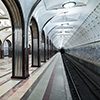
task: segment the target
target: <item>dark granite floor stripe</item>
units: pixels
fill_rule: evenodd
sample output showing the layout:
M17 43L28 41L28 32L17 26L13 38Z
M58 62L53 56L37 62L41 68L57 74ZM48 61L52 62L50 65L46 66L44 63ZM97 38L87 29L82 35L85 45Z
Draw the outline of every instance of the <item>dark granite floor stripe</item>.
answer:
M51 76L46 90L44 96L42 100L49 100L50 96L50 94L52 87L53 82L55 74L56 67L56 63L55 65Z
M14 93L11 91L15 91L13 90L24 80L21 81L18 83L13 87L0 97L0 100L6 100L8 98L4 99L2 98L5 98L5 96L9 96L10 92Z
M27 100L30 95L37 85L46 71L50 65L53 61L55 57L54 57L52 61L50 62L48 66L37 79L33 84L28 90L25 94L21 99L22 100Z
M8 75L12 73L13 72L10 72L1 76L0 77L1 78Z
M23 79L11 89L5 93L5 94L0 97L0 100L7 100L13 93L17 91L17 89L19 89L26 81L27 83L27 80L31 77L26 78L28 79L23 80ZM35 74L36 71L37 73L38 69L37 69L35 70L31 73L31 75ZM17 78L16 80L18 80Z
M9 78L5 80L1 82L0 81L0 86L4 85L6 83L12 79L10 78Z
M0 82L0 86L6 83L11 80L11 78L9 78L1 82ZM30 75L34 73L37 69L34 70ZM6 75L3 75L3 77L6 76ZM8 75L8 74L7 75Z

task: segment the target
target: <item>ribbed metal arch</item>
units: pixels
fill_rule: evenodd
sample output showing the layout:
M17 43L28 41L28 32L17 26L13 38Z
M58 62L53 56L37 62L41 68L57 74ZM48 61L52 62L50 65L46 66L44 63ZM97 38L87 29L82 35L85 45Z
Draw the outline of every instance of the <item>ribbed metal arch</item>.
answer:
M6 40L8 43L9 47L11 47L11 41L10 40Z
M41 39L41 60L42 62L46 62L46 47L47 47L45 39L46 39L45 36L44 30L43 32L42 30Z
M0 47L2 43L2 42L0 39Z
M39 67L40 65L40 49L39 48L40 44L39 41L40 43L39 35L39 31L37 23L34 17L32 17L31 21L31 25L32 39L32 67L36 67L34 66Z
M12 70L12 77L15 78L25 78L29 76L28 73L28 68L27 64L24 64L27 62L26 59L24 47L24 32L25 34L24 29L25 31L24 27L25 27L23 14L21 6L18 0L2 0L2 1L6 7L9 13L12 25L12 35L13 51Z

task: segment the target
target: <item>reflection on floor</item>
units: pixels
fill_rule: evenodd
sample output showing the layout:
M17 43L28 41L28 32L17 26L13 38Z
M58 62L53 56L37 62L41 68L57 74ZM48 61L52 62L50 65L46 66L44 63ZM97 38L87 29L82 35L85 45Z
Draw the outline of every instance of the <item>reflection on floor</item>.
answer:
M11 74L12 66L12 58L5 57L5 59L0 59L0 78L4 78L3 77L9 74ZM1 79L0 80L1 82Z
M0 59L0 100L7 100L8 97L14 93L12 92L15 92L18 88L22 86L23 83L24 85L25 80L19 80L11 79L12 73L12 58L5 57L4 59ZM29 71L30 76L37 68L38 67L31 67L31 54L29 57L29 67L30 65ZM13 89L15 91L10 91Z
M62 60L60 53L58 53L51 58L44 64L42 62L42 66L38 68L30 67L29 70L30 76L26 79L11 79L11 59L7 58L3 60L0 60L1 66L0 66L2 74L0 78L0 100L72 100L69 88L68 82L66 77ZM31 64L31 57L30 59L30 66ZM6 60L8 61L5 61Z

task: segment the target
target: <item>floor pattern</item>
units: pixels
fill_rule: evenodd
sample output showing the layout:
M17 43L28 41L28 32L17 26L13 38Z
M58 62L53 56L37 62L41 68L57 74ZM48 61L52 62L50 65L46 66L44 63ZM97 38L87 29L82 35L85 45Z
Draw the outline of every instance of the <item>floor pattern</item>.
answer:
M26 79L11 79L12 71L12 58L7 58L7 57L4 59L0 59L0 100L20 100L28 90L31 86L37 79L45 70L53 58L50 60L45 64L42 63L42 66L38 68L36 67L31 67L31 56L29 56L29 67L30 65L29 70L30 77L29 77Z

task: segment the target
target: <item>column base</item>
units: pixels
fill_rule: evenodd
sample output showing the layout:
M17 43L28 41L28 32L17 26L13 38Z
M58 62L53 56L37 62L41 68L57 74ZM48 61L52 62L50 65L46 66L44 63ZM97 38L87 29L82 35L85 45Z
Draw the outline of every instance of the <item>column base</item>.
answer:
M3 60L4 56L4 50L1 50L1 57Z
M40 61L43 62L47 62L45 61Z
M40 67L42 65L36 66L38 65L31 65L31 67Z
M29 77L31 75L28 75L24 77L14 76L10 77L13 79L25 79Z

